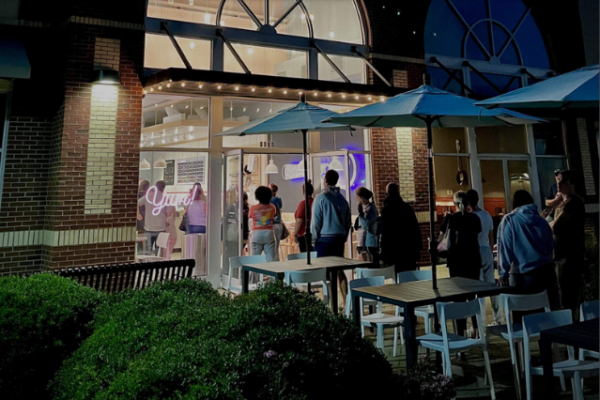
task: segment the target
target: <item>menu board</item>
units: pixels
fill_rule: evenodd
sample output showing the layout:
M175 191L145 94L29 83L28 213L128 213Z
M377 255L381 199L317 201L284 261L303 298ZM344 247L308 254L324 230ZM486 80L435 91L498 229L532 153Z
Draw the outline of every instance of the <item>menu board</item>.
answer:
M163 179L166 185L174 185L175 183L175 160L166 160L166 167L164 171Z
M205 156L200 156L194 158L186 159L182 159L178 160L177 165L177 185L193 184L197 182L205 185L205 170L206 160Z

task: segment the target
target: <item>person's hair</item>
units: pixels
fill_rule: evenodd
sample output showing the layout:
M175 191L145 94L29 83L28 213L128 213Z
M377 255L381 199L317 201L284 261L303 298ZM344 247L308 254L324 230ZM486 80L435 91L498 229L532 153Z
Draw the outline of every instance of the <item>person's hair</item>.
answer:
M272 191L269 187L265 186L259 186L255 191L255 197L257 201L261 204L266 205L270 204L270 203L272 196Z
M399 185L396 183L389 183L387 186L387 194L390 195L395 194L399 194L400 190Z
M566 181L567 182L571 185L573 185L573 181L571 173L568 171L561 171L560 176L561 174L561 178L560 182Z
M460 211L463 215L465 214L470 203L469 202L469 198L467 194L463 191L459 191L454 194L454 203L455 203L457 207L457 211Z
M532 196L528 191L524 190L518 190L514 193L513 200L513 209L534 203L534 200Z
M273 195L276 195L278 191L278 185L277 185L274 183L270 183L269 187L271 188Z
M554 172L554 175L555 177L559 175L563 175L561 174L565 171L558 169L557 168Z
M144 179L139 184L139 191L144 192L145 192L149 189L150 185L150 182Z
M339 177L339 176L338 172L332 169L326 171L325 176L325 182L330 186L334 186L338 183Z
M163 192L166 186L166 183L162 180L158 180L155 185L157 189L159 192Z
M245 191L243 194L243 199L244 203L248 202L249 198L248 199L248 195Z
M203 191L202 187L200 183L195 183L193 187L193 190L197 185L197 189L196 191L193 199L194 201L201 200L203 196Z
M314 194L314 187L311 180L307 180L309 181L307 183L302 185L303 191L304 192L310 197L311 196Z
M355 190L355 194L360 197L363 198L367 199L370 202L373 198L373 192L368 189L365 187L360 187Z
M467 195L469 199L469 202L472 207L477 207L480 199L479 200L479 195L477 191L473 189L471 189L467 191Z

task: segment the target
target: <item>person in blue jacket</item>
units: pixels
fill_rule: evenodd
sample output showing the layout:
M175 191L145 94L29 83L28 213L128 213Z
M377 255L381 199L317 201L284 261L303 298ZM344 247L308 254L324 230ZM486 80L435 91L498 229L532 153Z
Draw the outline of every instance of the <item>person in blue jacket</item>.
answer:
M325 175L324 182L324 189L315 199L313 203L311 233L315 251L318 257L336 256L344 258L345 246L351 226L351 215L349 205L345 198L340 192L340 188L336 186L339 179L339 174L334 170L328 170ZM345 308L348 282L344 272L339 270L338 275L338 281L340 289L342 293L342 307Z

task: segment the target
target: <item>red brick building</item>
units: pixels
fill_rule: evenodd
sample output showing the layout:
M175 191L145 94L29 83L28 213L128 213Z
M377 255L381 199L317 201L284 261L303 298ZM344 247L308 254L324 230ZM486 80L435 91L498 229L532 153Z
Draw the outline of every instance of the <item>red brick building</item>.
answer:
M237 0L70 1L59 8L38 0L16 0L0 12L0 108L7 112L2 139L0 218L0 274L20 273L42 269L134 261L136 250L136 203L139 180L166 181L169 195L185 194L194 182L202 182L208 205L206 275L215 284L219 284L222 260L239 253L243 247L240 222L242 193L259 184L278 183L284 203L283 218L290 224L301 193L297 170L302 145L294 135L236 139L216 137L216 133L290 106L303 91L309 100L336 111L344 111L418 87L425 72L431 73L433 85L478 99L492 96L598 61L589 52L589 20L582 24L580 15L587 1L569 2L553 8L541 1L511 0L511 14L496 1L439 0L408 2L377 0L267 0ZM590 241L596 241L598 225L598 112L542 126L518 128L439 130L433 134L438 214L443 213L454 190L479 189L486 209L498 219L510 209L510 196L518 187L530 190L541 207L555 168L576 170L579 180L577 188L588 206ZM317 182L324 171L340 161L344 169L341 185L356 209L351 191L361 185L372 187L381 207L386 183L399 181L404 198L412 204L422 224L424 245L428 237L426 133L418 129L375 129L310 135L311 177ZM454 179L457 166L468 172L469 182L460 186ZM264 172L270 160L278 167L277 175ZM116 85L104 84L98 74L118 79ZM282 244L282 256L296 250L288 243ZM184 245L178 231L174 257Z

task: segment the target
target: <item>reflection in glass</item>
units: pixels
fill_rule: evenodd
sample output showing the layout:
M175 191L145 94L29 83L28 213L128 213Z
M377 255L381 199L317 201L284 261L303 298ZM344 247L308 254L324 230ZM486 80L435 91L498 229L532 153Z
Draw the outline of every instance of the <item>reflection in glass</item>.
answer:
M225 199L223 223L223 233L224 237L223 244L223 265L226 269L229 264L229 258L239 256L241 248L241 239L240 235L241 231L240 220L240 200L239 195L240 189L239 185L240 175L240 155L234 155L225 157Z
M274 48L275 47L267 47L238 44L233 44L234 48L247 67L253 74L299 78L307 78L308 74L307 69L307 52L303 51ZM244 71L233 55L226 46L224 60L224 71L229 72L244 73Z
M476 128L477 146L479 153L496 153L519 154L526 154L528 151L526 140L526 132L524 126L499 126L495 127L484 127Z
M161 69L176 68L185 68L185 65L176 50L168 36L146 33L145 38L144 67L149 68ZM207 40L195 39L176 37L178 43L190 63L194 69L210 70L211 46L211 42Z
M446 128L440 129L433 128L433 153L459 153L456 140L460 140L460 153L464 154L469 153L467 136L465 128Z
M335 55L328 55L332 61L352 83L365 84L365 63L361 58ZM331 66L321 54L318 55L318 74L319 80L344 82L342 78Z
M503 164L501 160L483 160L480 161L483 192L483 201L484 209L490 213L493 217L505 215L508 211L507 206L506 195L504 183Z
M436 199L436 209L438 214L442 214L446 211L453 209L453 196L456 191L468 191L471 187L471 180L469 175L470 167L469 157L439 157L434 157L434 171ZM466 173L466 179L462 185L460 185L457 177L459 169ZM459 167L460 160L460 168Z
M208 24L215 24L217 10L222 0L172 0L168 1L160 0L150 0L148 3L148 17L161 18L159 19Z

